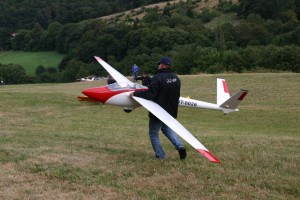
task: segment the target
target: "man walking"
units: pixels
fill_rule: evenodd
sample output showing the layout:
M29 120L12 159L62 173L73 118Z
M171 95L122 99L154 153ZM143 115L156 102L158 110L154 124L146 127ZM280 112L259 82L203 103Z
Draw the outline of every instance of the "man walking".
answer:
M136 79L138 75L139 68L138 65L134 64L132 67L132 72L134 80L134 82L138 81Z
M171 72L171 64L172 60L168 57L162 57L159 61L158 73L153 77L147 90L143 91L137 91L130 94L130 96L135 96L154 101L164 109L172 116L175 118L177 117L178 109L178 102L180 95L181 82L177 75ZM186 155L186 150L175 132L169 127L162 122L151 113L149 111L149 134L152 146L155 153L156 158L161 159L161 160L165 159L165 154L161 145L160 139L158 134L161 129L163 133L172 143L176 149L179 153L180 159L185 159Z

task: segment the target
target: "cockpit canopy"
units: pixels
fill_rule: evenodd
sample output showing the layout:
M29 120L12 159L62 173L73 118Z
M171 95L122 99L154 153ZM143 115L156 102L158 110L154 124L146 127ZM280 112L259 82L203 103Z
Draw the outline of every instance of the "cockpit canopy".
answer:
M131 90L138 89L147 89L147 87L141 85L136 83L112 83L114 84L109 84L108 87L111 91L123 90L126 89L124 90L129 89L127 90L133 89Z

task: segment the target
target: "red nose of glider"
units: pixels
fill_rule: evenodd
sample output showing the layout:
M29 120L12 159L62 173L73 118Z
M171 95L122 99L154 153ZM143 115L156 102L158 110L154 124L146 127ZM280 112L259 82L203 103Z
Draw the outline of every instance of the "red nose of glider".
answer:
M83 94L91 98L95 98L97 93L97 88L88 88L90 89L86 89L82 91Z
M82 93L90 98L94 99L103 103L105 103L105 101L109 98L109 94L108 96L109 91L107 87L103 87L99 88L89 88L82 91Z

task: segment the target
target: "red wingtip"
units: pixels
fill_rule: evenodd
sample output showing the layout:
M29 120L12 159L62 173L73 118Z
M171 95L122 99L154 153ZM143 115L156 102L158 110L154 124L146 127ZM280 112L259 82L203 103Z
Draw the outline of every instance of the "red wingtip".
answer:
M102 59L100 57L94 56L94 57L97 61L101 61Z
M197 149L200 153L204 155L209 161L216 163L221 163L219 159L214 156L211 152L201 149Z

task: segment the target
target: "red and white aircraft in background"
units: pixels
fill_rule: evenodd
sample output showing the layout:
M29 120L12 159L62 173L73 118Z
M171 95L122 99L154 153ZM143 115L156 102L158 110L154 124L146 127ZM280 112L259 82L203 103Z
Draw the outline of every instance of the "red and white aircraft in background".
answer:
M104 104L119 106L123 108L125 112L130 112L141 105L172 129L187 142L212 162L220 163L219 159L217 158L207 149L185 128L174 118L156 103L152 101L137 97L130 97L130 92L149 89L146 87L132 82L100 58L95 56L95 58L107 71L116 81L116 83L100 87L90 88L83 90L82 93L87 96L82 97L78 97L79 100L84 101L100 102ZM221 110L225 114L232 112L238 111L237 107L249 91L241 89L231 97L230 96L225 80L217 78L217 104L200 101L188 98L180 97L179 102L179 106L213 109L216 110Z

